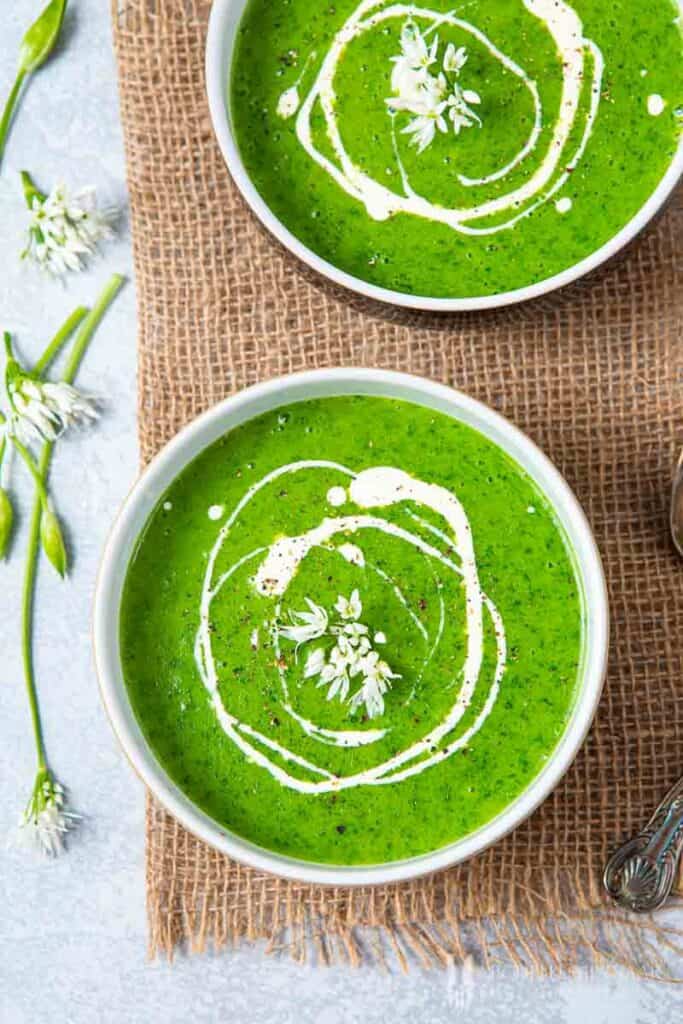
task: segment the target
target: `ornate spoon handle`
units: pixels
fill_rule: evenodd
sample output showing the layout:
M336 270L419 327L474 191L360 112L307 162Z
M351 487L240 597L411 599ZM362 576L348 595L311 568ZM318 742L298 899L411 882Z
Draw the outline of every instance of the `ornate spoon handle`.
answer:
M674 885L683 846L683 777L673 786L642 831L624 844L613 854L606 866L603 877L604 886L608 894L621 906L629 910L639 912L650 912L661 906L667 899Z
M683 452L682 450L676 467L672 489L670 509L670 530L674 544L679 554L683 557Z

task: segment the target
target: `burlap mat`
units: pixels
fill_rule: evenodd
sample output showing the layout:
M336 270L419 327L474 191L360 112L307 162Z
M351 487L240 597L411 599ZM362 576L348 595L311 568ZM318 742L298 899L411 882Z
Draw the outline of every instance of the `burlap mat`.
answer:
M659 924L617 920L601 903L600 874L608 850L641 825L683 768L683 585L667 532L667 497L677 444L683 443L683 300L675 242L681 227L682 204L672 204L656 226L598 276L548 299L498 313L444 317L400 312L335 291L296 264L260 228L233 188L211 131L203 80L204 44L209 4L200 0L118 0L114 22L127 157L139 309L139 426L143 460L149 459L183 424L230 392L266 377L316 366L352 364L399 368L455 385L497 408L530 435L560 467L587 510L605 561L610 591L613 635L609 677L594 729L565 780L532 818L501 843L468 864L417 882L351 892L292 884L242 867L201 844L150 799L147 823L147 886L151 949L170 952L182 940L195 947L263 936L288 946L299 958L373 957L444 964L470 950L486 964L502 956L537 970L569 969L584 959L606 958L660 974L662 944L675 941Z

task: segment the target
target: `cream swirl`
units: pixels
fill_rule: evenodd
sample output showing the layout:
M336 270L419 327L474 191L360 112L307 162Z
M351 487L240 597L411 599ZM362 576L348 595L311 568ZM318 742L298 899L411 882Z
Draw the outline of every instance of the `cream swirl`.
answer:
M269 772L279 783L302 793L322 793L359 786L397 784L462 750L483 726L496 701L506 662L505 630L499 612L480 586L470 522L458 498L442 486L419 480L394 467L375 467L356 474L350 468L324 460L303 460L278 467L249 488L221 528L209 556L203 584L195 652L197 667L222 730L247 758ZM446 622L459 614L452 598L445 602L441 584L434 579L439 601L438 621L428 628L414 610L394 577L363 552L364 536L377 533L412 548L442 573L453 574L464 597L464 660L451 677L437 684L454 697L442 717L400 750L360 771L334 772L244 720L231 707L231 684L220 679L213 645L210 610L229 580L235 582L246 565L255 567L246 585L263 601L269 623L280 686L279 704L307 741L343 749L365 748L371 753L391 729L379 719L380 727L331 729L310 720L295 709L280 646L281 636L302 642L317 638L327 629L328 615L314 600L307 600L310 612L289 614L298 625L278 628L289 587L313 551L333 552L360 573L372 573L388 585L424 642L425 657L412 685L417 686L444 637ZM225 559L235 527L243 525L252 500L281 477L321 470L338 474L348 482L325 491L336 507L350 506L350 513L323 517L317 525L297 535L278 536L235 559L221 572L218 562ZM487 683L483 657L487 630L495 637L495 667ZM338 605L343 618L353 619L358 598L355 590L351 606L340 597ZM458 728L474 700L477 687L484 687L465 729ZM388 509L406 515L406 527L385 516ZM387 634L376 628L372 643L387 644ZM435 517L445 525L443 530L430 520ZM321 654L315 658L319 672L323 663Z
M284 116L296 116L296 137L308 154L341 188L364 205L369 216L379 221L403 212L444 224L461 233L486 235L510 228L549 200L565 185L584 153L596 119L600 98L603 69L602 54L594 42L584 36L581 20L571 6L561 0L522 0L524 8L546 28L556 48L562 81L558 112L553 122L545 117L539 86L518 63L472 23L455 15L412 4L390 3L386 0L362 0L334 37L318 69L313 84L301 105L289 106ZM426 33L444 25L468 35L526 88L533 104L533 124L519 151L503 166L479 176L457 175L461 185L470 188L503 181L514 171L529 167L523 182L471 207L435 203L414 189L394 135L393 149L402 191L393 190L367 174L351 156L343 141L337 110L336 78L346 49L351 42L380 25L395 19L419 19L430 26ZM428 118L435 117L445 132L448 98L424 116L415 117L408 128L422 149L433 134ZM324 116L327 140L333 149L333 158L315 143L312 117L319 106ZM456 89L460 104L469 96L478 104L481 100L476 92ZM552 131L542 134L547 122ZM476 116L469 110L469 123Z

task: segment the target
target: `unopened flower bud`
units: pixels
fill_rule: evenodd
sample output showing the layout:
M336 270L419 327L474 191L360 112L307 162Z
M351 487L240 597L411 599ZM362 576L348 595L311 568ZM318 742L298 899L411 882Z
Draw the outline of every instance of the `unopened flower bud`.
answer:
M13 509L8 493L0 486L0 559L5 557L8 548L13 522Z
M58 518L49 500L43 507L40 526L40 536L43 549L49 560L61 577L65 577L67 566L67 554Z

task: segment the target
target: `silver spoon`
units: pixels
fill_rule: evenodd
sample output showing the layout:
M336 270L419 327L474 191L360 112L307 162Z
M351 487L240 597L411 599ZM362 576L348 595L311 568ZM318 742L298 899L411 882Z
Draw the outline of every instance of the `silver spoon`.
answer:
M681 778L668 793L641 832L618 848L608 861L603 876L604 887L613 900L626 909L638 912L650 912L662 906L669 896L676 881L678 866L683 849L683 778ZM676 468L672 490L670 513L670 528L673 542L679 554L683 557L683 451Z

